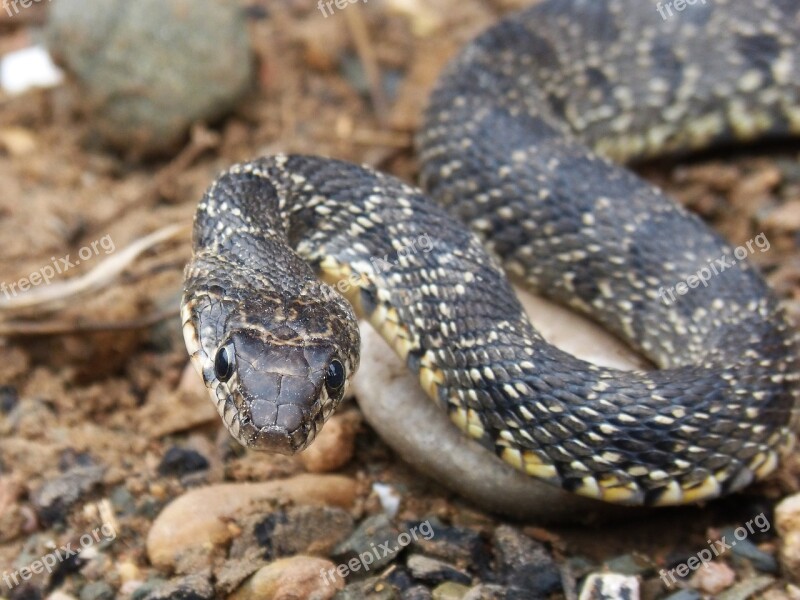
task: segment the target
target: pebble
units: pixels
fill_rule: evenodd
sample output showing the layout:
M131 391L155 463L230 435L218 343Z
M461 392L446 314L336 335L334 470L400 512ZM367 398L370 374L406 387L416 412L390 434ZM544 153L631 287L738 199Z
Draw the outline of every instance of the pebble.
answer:
M433 519L422 522L424 529L420 532L419 524L406 524L405 529L409 530L415 525L420 534L413 542L413 546L424 554L463 565L470 565L478 569L488 563L491 558L479 533L470 529L447 526Z
M739 583L722 593L717 595L715 600L746 600L770 586L775 582L775 579L769 576L759 576L757 577L751 577Z
M293 557L280 559L261 568L238 589L227 598L231 600L287 600L304 599L327 600L333 598L337 591L344 587L343 581L337 577L322 577L331 569L335 569L335 565L330 561L312 556L299 555Z
M652 562L646 558L635 554L627 554L605 561L604 566L608 571L625 575L644 575L652 572L654 569Z
M479 584L471 589L463 598L463 600L507 600L510 594L509 590L506 587L494 584Z
M213 600L216 596L212 585L207 577L202 575L195 574L173 579L164 584L157 587L142 597L142 600Z
M778 563L774 555L762 550L748 538L740 539L735 537L733 528L722 530L721 534L730 540L736 540L736 545L731 547L731 553L736 556L746 559L757 569L765 573L774 574L778 574Z
M562 583L561 574L558 566L542 544L532 539L517 529L508 525L500 525L495 529L493 543L495 549L497 570L506 585L528 591L534 596L539 595L543 596L562 591Z
M420 585L413 586L403 591L401 595L401 600L432 600L432 592L426 586Z
M736 573L724 561L717 561L709 563L701 568L697 569L690 580L690 585L704 593L714 595L718 594L733 585L736 579Z
M213 0L60 0L51 5L46 37L48 48L81 85L85 104L94 110L98 133L109 143L134 156L170 151L183 139L189 127L195 122L213 120L229 110L249 87L254 73L245 14L237 5ZM135 49L135 60L131 60L131 49Z
M472 579L470 575L464 571L450 564L437 559L432 558L417 554L413 554L407 558L407 566L414 578L427 583L436 584L451 581L467 585L471 583Z
M375 570L387 565L396 559L399 548L397 542L399 531L383 512L364 519L348 538L334 549L332 556L339 564L349 564L351 560L360 560L366 571Z
M245 556L254 549L257 549L261 557L267 560L298 554L328 555L353 532L354 522L349 512L337 507L317 506L297 506L282 510L276 510L265 515L259 514L249 517L244 521L242 533L234 540L229 553L231 559Z
M588 576L580 593L579 600L617 600L621 598L628 600L639 600L640 596L640 586L639 581L636 577L614 573L595 573Z
M105 468L99 466L75 466L58 477L46 481L33 495L33 504L40 519L45 524L51 524L64 521L70 508L102 483Z
M298 504L325 505L351 509L357 497L357 481L347 477L334 475L299 475L291 478L255 484L244 483L218 484L190 490L167 505L158 516L148 532L147 543L148 556L152 564L163 569L173 568L183 553L192 551L210 554L217 546L227 543L235 533L226 522L231 517L245 511L252 512L269 501L292 502Z
M681 590L664 598L664 600L702 600L702 596L697 592L693 590Z
M80 600L113 600L115 597L114 589L108 584L105 582L99 581L89 583L82 588L79 596Z
M159 474L166 476L180 476L199 471L208 469L209 463L207 459L201 454L194 450L173 446L168 449L161 461L158 467Z
M361 421L360 413L351 410L331 417L317 436L313 444L299 455L300 459L307 471L314 473L324 473L338 470L350 461L353 455L355 447L355 440Z
M800 581L800 493L788 497L781 501L775 508L773 516L775 527L780 537L779 559L786 574L794 581Z
M470 590L468 586L454 582L450 581L441 584L434 589L432 593L432 600L462 600L464 597Z
M365 323L361 327L362 347L361 366L354 380L354 389L364 417L394 451L416 469L487 511L538 522L589 522L604 517L629 519L645 510L617 506L574 495L523 474L498 458L475 441L468 439L422 391L417 379L371 327ZM532 306L532 295L519 293L535 323L554 342L582 357L612 366L632 368L642 366L631 358L631 353L609 335L587 321L540 299Z
M399 597L394 588L382 579L377 577L372 577L365 580L349 584L336 594L334 600L360 600L364 599L375 600L394 600Z
M0 411L4 414L8 414L17 406L19 399L18 392L15 387L8 385L2 385L0 388Z

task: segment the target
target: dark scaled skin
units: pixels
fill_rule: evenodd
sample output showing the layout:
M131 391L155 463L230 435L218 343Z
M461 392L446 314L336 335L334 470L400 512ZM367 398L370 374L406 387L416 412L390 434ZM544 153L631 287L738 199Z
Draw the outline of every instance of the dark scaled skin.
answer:
M792 2L699 2L665 22L651 4L633 0L551 0L508 19L470 44L447 70L433 94L419 140L423 184L445 209L393 178L348 164L310 156L272 157L233 167L212 185L199 207L195 224L195 256L188 267L183 311L186 342L231 432L244 444L287 452L304 448L336 405L342 388L329 393L326 378L332 359L340 362L348 379L358 364L358 334L350 303L320 280L350 282L338 290L374 325L418 374L423 388L467 434L522 471L583 495L625 504L677 504L732 492L771 472L794 441L793 416L797 402L798 352L792 328L762 278L743 260L669 304L658 295L718 257L733 255L730 246L661 192L600 155L629 159L767 135L788 135L800 130L797 65L798 9ZM626 373L595 366L563 353L543 340L528 322L500 265L534 289L593 317L649 357L660 370ZM213 362L220 348L230 344L236 353L232 379L220 385ZM403 252L423 236L434 242L430 251ZM389 269L376 269L374 258L391 257ZM470 226L471 235L448 212Z

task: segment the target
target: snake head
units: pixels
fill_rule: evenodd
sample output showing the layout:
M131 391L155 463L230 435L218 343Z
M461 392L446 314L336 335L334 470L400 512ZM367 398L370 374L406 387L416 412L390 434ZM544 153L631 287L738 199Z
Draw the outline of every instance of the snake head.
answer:
M183 331L187 348L229 432L243 445L256 449L290 455L307 447L342 400L351 376L357 367L359 342L357 322L349 304L328 286L313 279L296 299L283 295L276 301L267 301L263 285L258 290L205 285L199 294L193 286L187 285L182 304Z

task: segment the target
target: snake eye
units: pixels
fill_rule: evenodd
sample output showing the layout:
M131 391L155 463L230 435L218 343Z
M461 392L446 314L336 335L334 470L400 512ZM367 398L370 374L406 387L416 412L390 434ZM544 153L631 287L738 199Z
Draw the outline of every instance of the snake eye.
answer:
M337 359L333 359L328 366L325 377L325 384L329 396L336 399L341 393L343 389L345 381L345 369L341 362Z
M215 375L220 382L227 382L231 377L233 373L234 357L233 350L230 344L228 344L219 348L215 356L214 365Z

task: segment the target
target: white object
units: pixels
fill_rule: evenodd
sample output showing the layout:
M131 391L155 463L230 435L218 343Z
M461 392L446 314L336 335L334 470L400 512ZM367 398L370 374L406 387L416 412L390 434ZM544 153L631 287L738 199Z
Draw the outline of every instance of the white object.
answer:
M0 61L0 85L8 94L20 94L37 87L54 87L62 82L64 75L62 71L55 65L46 49L41 44L6 54Z

